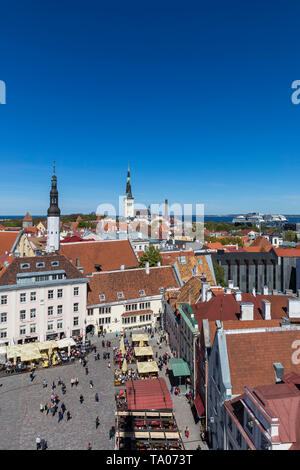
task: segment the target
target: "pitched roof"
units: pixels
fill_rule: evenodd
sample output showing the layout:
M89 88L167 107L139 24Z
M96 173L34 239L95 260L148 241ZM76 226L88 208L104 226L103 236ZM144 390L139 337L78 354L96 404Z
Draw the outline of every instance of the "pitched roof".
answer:
M264 237L262 236L258 237L257 237L245 250L249 252L254 252L267 251L267 252L273 248L272 244Z
M24 221L30 221L31 223L32 219L31 215L27 212L23 220Z
M164 267L150 267L148 275L145 268L141 268L126 270L94 273L91 277L89 283L87 306L102 304L101 303L119 302L124 300L139 299L143 297L162 295L160 288L178 287L179 283L173 268L168 266ZM124 297L118 298L118 292L122 292ZM100 294L105 295L105 300L100 300ZM140 290L145 290L145 296L141 296Z
M274 250L277 256L282 257L300 257L300 253L299 249L295 248L274 248Z
M173 409L173 404L171 396L165 381L163 378L155 378L153 379L127 381L126 384L127 406L128 410L152 410Z
M74 243L66 243L61 246L59 252L67 257L75 266L77 257L79 260L79 266L82 267L85 274L90 274L96 271L95 264L101 265L101 271L106 271L119 270L122 263L127 268L132 268L138 266L138 261L130 242L127 240L99 241L94 241L88 240L83 243L82 242Z
M3 231L5 232L0 232L0 255L11 252L11 251L16 240L20 233L19 231Z
M0 286L12 285L16 284L17 274L22 273L28 273L33 272L42 273L46 271L51 271L64 270L66 274L67 279L77 279L85 277L82 273L75 268L66 258L66 257L62 255L50 254L52 255L47 255L31 257L18 257L13 260L6 269L0 278ZM59 266L52 266L51 262L55 261L59 261ZM25 269L20 266L23 264L29 264L30 267ZM37 267L37 263L39 263L42 262L46 265L43 267Z
M192 306L196 320L199 324L203 319L224 321L229 320L238 320L240 317L240 302L236 301L234 294L223 294L218 295L207 302L199 302ZM271 319L281 319L281 317L287 313L287 304L288 298L296 298L292 296L278 295L254 295L250 293L241 293L242 302L250 302L254 304L254 320L262 320L262 300L268 300L271 304Z
M282 363L285 373L293 372L300 373L300 363L293 358L297 351L296 341L300 342L300 329L292 329L281 328L262 331L263 332L244 332L232 334L228 331L224 331L225 335L230 371L230 375L233 395L241 394L245 385L253 387L275 383L275 374L273 366L274 363Z

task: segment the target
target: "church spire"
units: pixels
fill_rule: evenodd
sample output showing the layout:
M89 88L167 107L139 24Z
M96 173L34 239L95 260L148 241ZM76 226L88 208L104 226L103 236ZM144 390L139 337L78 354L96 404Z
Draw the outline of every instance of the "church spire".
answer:
M55 162L54 160L53 169L53 174L51 180L50 202L50 205L48 209L48 216L52 216L59 217L60 215L60 210L58 206L58 197L57 182L57 178L55 174Z
M127 176L126 193L126 197L128 198L132 198L131 184L130 177L130 172L129 161L128 164L128 169Z

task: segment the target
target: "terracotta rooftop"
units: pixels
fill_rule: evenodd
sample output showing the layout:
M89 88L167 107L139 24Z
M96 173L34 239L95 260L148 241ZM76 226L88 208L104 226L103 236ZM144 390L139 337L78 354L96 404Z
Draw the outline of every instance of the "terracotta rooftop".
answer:
M266 252L270 251L273 247L271 243L264 237L262 236L258 237L245 249L245 250L249 252L255 252L266 251Z
M76 279L85 277L82 273L75 268L66 258L66 257L62 255L50 254L52 255L47 255L31 257L18 257L13 260L0 278L0 286L8 285L12 285L16 284L17 274L34 272L43 274L42 273L46 271L51 271L64 270L68 279ZM37 263L43 262L46 265L42 267L37 267ZM52 266L51 262L58 262L60 266ZM29 268L22 268L22 264L29 264Z
M259 332L243 332L233 334L227 331L225 331L232 389L232 394L234 395L243 393L243 388L245 385L253 387L275 383L275 375L273 363L282 363L285 373L293 372L300 373L300 362L294 359L300 346L294 347L300 342L300 329L281 329L276 330Z
M174 269L168 266L164 267L150 267L148 275L145 268L141 268L108 272L103 272L95 273L90 277L88 292L88 306L121 301L139 299L141 302L143 297L162 295L161 288L166 289L172 287L178 287L179 285ZM100 294L105 296L103 300L100 300ZM120 298L117 293L121 293L124 295ZM144 295L139 291L144 291Z
M19 235L20 231L3 231L5 232L0 232L0 255L11 252L11 251L16 240Z
M127 240L101 241L93 241L89 240L83 243L82 242L74 243L66 243L61 245L59 252L67 257L76 266L76 258L79 266L83 268L85 274L93 274L96 270L95 265L100 265L100 269L103 271L119 270L122 263L127 268L132 268L138 266L138 261L130 242Z

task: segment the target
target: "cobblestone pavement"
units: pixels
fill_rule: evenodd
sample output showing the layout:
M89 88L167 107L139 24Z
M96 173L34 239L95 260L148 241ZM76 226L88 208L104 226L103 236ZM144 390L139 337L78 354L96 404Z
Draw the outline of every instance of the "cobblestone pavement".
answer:
M84 367L77 361L73 364L69 364L36 371L35 377L32 384L28 373L0 378L0 423L0 449L8 449L12 450L36 448L35 440L37 436L44 437L47 442L49 450L72 449L86 449L88 443L92 444L92 449L104 449L109 450L114 448L114 439L109 440L109 430L114 424L115 405L113 380L113 361L103 360L102 338L94 336L92 340L101 356L100 361L95 361L91 352L88 363L89 372L86 376ZM59 409L62 401L73 418L67 422L65 413L63 420L59 423L57 412L53 418L51 412L47 415L40 412L40 403L50 405L51 386L54 379L57 387L55 391L60 398ZM61 388L57 383L59 376L65 382L67 391L64 396L61 392ZM113 346L119 345L119 340L112 335L107 335L105 339L111 341ZM70 379L76 376L79 380L78 386L71 388ZM100 424L96 431L95 421L98 415ZM42 383L44 378L47 382L47 388L43 388ZM99 402L94 401L96 391L99 396ZM91 379L95 386L90 390L89 383ZM81 405L79 398L82 393L84 401ZM112 364L109 370L108 361Z
M95 361L92 352L88 357L88 364L89 372L87 376L83 367L77 360L75 363L36 371L35 377L32 384L28 373L0 378L0 423L0 449L16 450L23 449L36 449L35 440L37 436L44 437L47 442L49 450L64 450L86 449L89 442L94 450L114 450L114 439L109 440L109 430L114 424L115 402L114 395L117 390L114 386L112 347L119 346L120 339L113 334L107 334L105 340L111 341L110 360L103 360L103 355L102 338L92 337L92 343L96 345L101 357L100 361ZM173 396L174 411L177 422L186 450L196 449L200 445L202 449L207 448L200 438L200 431L199 424L195 424L191 410L185 396ZM58 413L53 417L51 413L47 415L40 412L40 403L50 405L51 386L54 379L57 387L55 391L60 398L59 409L63 402L73 418L67 422L65 413L63 420L58 424ZM154 351L154 357L170 351L167 345L163 343L160 350L157 343L158 335L149 341ZM67 391L64 396L61 392L61 387L56 384L60 376L66 385ZM79 377L79 386L71 388L70 381L71 377ZM170 389L170 384L165 365L159 376L164 377ZM184 432L186 425L190 431L190 439L185 439ZM96 431L95 420L98 415L100 424ZM42 383L43 379L47 380L48 388L43 388ZM85 401L80 405L79 398L82 393ZM95 386L90 390L89 383L91 379ZM95 400L96 391L99 396L99 404ZM107 368L110 361L112 368Z

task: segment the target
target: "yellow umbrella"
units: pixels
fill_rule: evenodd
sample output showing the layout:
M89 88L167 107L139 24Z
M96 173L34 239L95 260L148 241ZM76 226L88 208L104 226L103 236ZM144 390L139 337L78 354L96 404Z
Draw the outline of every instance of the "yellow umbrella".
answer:
M144 343L142 340L139 342L139 347L143 347Z
M123 336L120 342L120 350L123 356L124 354L125 356L125 351L126 353L125 348Z
M127 372L127 363L126 359L124 359L122 367L122 372L125 373Z

